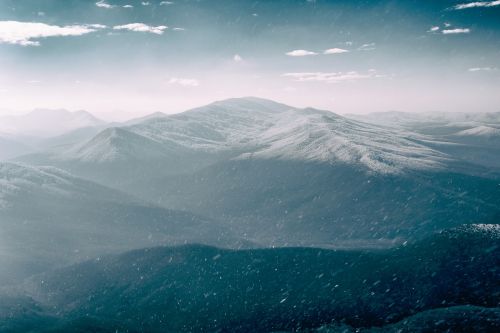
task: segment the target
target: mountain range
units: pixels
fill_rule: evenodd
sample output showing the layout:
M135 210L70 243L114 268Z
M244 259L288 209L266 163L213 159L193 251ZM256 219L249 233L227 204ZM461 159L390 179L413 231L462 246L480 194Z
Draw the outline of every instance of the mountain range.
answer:
M38 110L20 118L0 119L0 160L0 187L0 332L182 332L205 331L232 332L361 332L498 331L500 323L498 272L500 201L500 118L495 114L420 114L390 113L347 117L323 110L293 107L257 97L227 99L174 115L159 113L121 123L105 123L85 112Z
M108 127L89 139L18 158L23 163L55 166L87 179L113 187L167 208L192 212L221 222L232 232L260 245L352 246L389 246L409 238L419 238L440 229L476 222L494 223L500 214L500 189L497 182L498 175L493 169L458 158L442 149L443 139L425 133L349 119L331 112L308 108L300 109L267 100L252 97L226 100L174 115L159 114L121 126Z

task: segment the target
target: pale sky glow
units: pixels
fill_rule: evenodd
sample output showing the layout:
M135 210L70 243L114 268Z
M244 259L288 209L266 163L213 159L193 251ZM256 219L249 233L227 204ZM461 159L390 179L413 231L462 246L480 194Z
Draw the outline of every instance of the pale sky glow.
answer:
M160 111L168 113L178 112L220 99L245 96L259 96L298 106L310 106L342 113L363 113L392 110L411 111L500 111L500 43L499 1L472 2L450 1L420 3L379 1L238 1L220 0L142 1L134 0L63 2L55 0L40 1L30 0L22 1L6 0L0 2L0 114L21 113L34 108L50 108L85 109L97 115L120 118Z

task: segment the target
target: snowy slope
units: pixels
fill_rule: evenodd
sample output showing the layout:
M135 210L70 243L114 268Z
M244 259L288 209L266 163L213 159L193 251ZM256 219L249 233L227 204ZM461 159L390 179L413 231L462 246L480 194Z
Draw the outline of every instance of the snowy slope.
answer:
M383 173L392 173L399 172L405 169L427 169L442 168L447 156L416 142L419 135L391 130L376 126L358 122L336 115L330 112L311 109L295 109L280 115L271 127L266 130L255 140L256 146L264 147L254 152L243 155L242 158L276 158L306 161L326 162L331 163L342 162L355 165L360 165L372 171Z
M464 137L478 137L489 138L500 137L500 129L488 126L479 126L460 131L454 134L455 136Z
M65 151L61 154L61 158L70 160L74 159L87 162L125 161L130 158L137 159L149 159L159 157L168 153L164 146L154 141L148 139L140 135L124 129L116 127L112 127L104 130L88 141L76 145Z

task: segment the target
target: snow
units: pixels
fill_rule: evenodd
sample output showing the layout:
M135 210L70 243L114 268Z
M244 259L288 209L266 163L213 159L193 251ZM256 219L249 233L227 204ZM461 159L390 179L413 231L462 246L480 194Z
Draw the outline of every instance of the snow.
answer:
M65 189L65 187L72 185L73 176L61 170L51 167L36 167L12 163L0 163L0 209L9 207L10 197L27 192L35 188L40 188L49 193L56 193L65 195L69 193Z
M488 126L479 126L475 127L465 130L460 131L455 134L457 136L465 136L486 137L500 137L500 129Z

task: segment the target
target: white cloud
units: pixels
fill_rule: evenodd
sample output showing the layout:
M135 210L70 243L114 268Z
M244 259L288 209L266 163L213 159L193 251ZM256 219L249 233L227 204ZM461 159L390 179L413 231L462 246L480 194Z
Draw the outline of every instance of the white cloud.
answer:
M292 78L294 81L301 82L316 82L333 83L337 83L345 81L353 81L363 79L367 79L371 78L382 77L382 75L377 74L375 70L370 70L364 74L356 71L344 72L306 72L286 73L281 76Z
M145 1L141 2L141 5L144 6L149 6L150 4L150 2L146 2Z
M239 54L235 54L233 57L233 60L236 62L242 62L243 60L243 59Z
M196 87L200 85L200 83L197 79L187 78L182 78L172 77L168 82L168 84L174 85L178 85L186 87Z
M445 27L449 27L452 25L449 23L445 22L444 25Z
M134 6L132 5L124 5L121 7L126 8L134 8Z
M440 30L440 27L438 26L434 26L430 28L429 31L430 32L436 32Z
M302 56L317 55L317 53L312 51L305 50L299 49L301 50L294 50L286 53L287 56L300 57Z
M332 48L324 51L323 54L327 55L336 54L346 53L349 52L348 50L339 48Z
M171 5L175 3L171 1L170 1L162 1L161 0L160 5Z
M141 23L132 23L128 24L115 26L112 28L115 30L126 30L138 32L147 32L161 35L168 27L166 26L149 26L145 24Z
M96 6L101 8L110 9L116 7L113 5L111 5L107 3L103 0L101 0L95 3Z
M87 25L83 25L86 27L96 29L104 29L108 27L106 25L98 24L85 24Z
M496 71L497 69L498 68L490 67L475 67L473 68L469 68L468 71L470 72L487 71Z
M187 29L179 27L175 27L174 26L173 31L184 31Z
M466 28L456 28L454 29L448 29L442 30L442 33L445 34L459 34L470 33L470 29Z
M453 9L459 10L472 8L483 7L491 7L500 6L500 0L495 0L497 1L485 1L475 2L465 3L459 4L454 6Z
M362 45L357 49L360 51L370 51L375 50L375 45L377 44L373 43L367 43Z
M0 43L14 44L26 46L37 46L41 43L35 39L59 36L79 36L93 32L106 26L97 24L89 25L77 25L65 26L49 25L42 23L10 21L0 21Z

